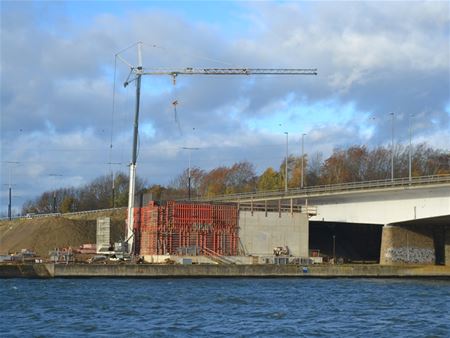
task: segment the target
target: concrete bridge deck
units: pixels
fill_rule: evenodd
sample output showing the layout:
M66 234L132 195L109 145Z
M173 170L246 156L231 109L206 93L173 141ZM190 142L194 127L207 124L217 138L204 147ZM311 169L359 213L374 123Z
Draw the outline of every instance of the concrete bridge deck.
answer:
M247 203L265 201L297 199L334 195L345 195L359 193L388 192L407 190L412 190L436 188L448 188L450 193L450 175L437 175L418 177L414 177L410 180L407 178L399 178L392 180L379 180L315 186L289 189L287 190L259 191L246 193L230 194L218 196L199 198L195 201L231 202L240 203Z

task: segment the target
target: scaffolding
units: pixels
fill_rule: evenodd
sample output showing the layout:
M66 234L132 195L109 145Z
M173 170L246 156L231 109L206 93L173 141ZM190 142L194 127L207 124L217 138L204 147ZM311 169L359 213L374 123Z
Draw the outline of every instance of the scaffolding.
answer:
M169 201L162 205L152 202L141 208L134 208L134 224L135 232L138 236L139 251L141 255L209 255L234 256L238 254L238 210L236 205L230 204L215 204L179 202Z

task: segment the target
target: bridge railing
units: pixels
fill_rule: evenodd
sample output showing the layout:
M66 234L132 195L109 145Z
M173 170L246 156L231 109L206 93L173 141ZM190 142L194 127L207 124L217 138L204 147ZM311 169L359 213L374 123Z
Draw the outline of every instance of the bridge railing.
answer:
M252 198L252 197L260 199L269 198L277 198L285 196L314 194L362 190L418 186L430 184L450 183L450 175L446 174L447 175L437 175L414 177L410 180L407 178L402 178L379 180L366 181L345 183L315 186L300 188L292 188L287 191L279 189L280 190L258 191L232 194L210 197L197 198L196 201L231 201L248 200Z
M43 218L50 217L65 216L63 217L91 214L103 212L107 212L125 210L128 208L124 207L119 207L117 208L101 209L93 210L89 210L76 212L60 213L47 213L43 214L31 213L26 215L20 216L14 216L10 218L12 219L18 219ZM9 220L8 216L3 218L0 218L0 221L4 221Z

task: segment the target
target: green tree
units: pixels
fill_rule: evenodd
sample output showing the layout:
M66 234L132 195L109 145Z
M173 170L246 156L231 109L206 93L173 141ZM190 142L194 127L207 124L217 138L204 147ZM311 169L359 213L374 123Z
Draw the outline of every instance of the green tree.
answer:
M262 191L266 191L275 190L279 189L281 184L281 177L279 173L275 171L272 167L269 167L269 168L265 170L263 174L258 178L257 185L258 190Z

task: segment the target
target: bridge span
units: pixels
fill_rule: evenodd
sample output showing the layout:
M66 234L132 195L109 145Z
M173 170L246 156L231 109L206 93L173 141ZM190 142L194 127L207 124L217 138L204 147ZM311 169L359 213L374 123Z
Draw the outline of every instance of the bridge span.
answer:
M266 207L273 208L278 206L282 211L291 208L307 207L311 215L310 221L346 222L350 223L383 224L448 215L450 215L450 175L415 177L411 181L407 178L391 180L383 180L307 187L302 189L290 189L286 192L281 190L225 195L202 200L238 203L242 206L259 208Z
M330 257L343 257L350 260L377 261L382 264L443 264L450 265L450 175L415 177L411 181L407 178L400 179L350 183L334 185L309 187L302 189L291 189L287 191L271 191L221 196L210 199L210 201L233 202L238 203L243 210L271 210L278 210L279 217L286 213L300 210L309 214L309 250L319 251Z

